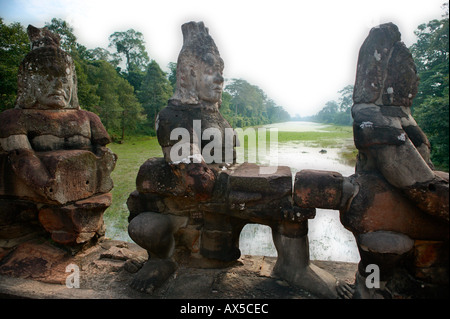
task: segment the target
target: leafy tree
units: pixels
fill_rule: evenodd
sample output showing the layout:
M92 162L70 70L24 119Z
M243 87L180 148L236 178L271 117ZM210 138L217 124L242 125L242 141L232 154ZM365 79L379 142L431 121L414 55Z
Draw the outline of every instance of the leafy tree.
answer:
M255 85L253 85L242 79L233 79L225 88L222 98L222 113L234 127L241 127L259 125L286 121L290 119L289 115L283 108L267 97L264 91Z
M124 140L125 136L125 131L135 131L140 123L145 121L146 117L143 113L144 110L134 93L134 89L124 78L119 78L117 87L118 93L118 102L122 109L122 113L121 116L122 120L121 125L122 134L121 139Z
M339 91L337 92L341 94L339 98L339 111L342 112L346 112L351 109L351 108L353 104L353 94L354 86L352 85L348 85Z
M308 118L308 120L317 121L323 123L327 123L341 125L351 125L353 121L351 115L351 107L353 103L353 85L347 85L342 89L337 92L341 94L337 102L333 100L326 102L326 103L322 110L312 117Z
M89 81L89 73L93 71L94 67L90 65L87 61L74 60L76 68L78 84L78 97L81 108L94 112L98 114L99 113L98 106L100 102L100 98L96 93L98 85L97 83Z
M95 88L95 92L90 92L97 96L97 104L91 103L86 109L98 114L106 128L113 138L120 136L123 141L126 132L133 133L139 124L145 120L142 107L134 93L134 88L116 72L115 68L109 63L103 60L99 60L87 64L88 83Z
M65 21L61 19L53 18L50 23L46 22L45 24L48 29L53 32L58 34L60 36L61 40L60 44L62 49L69 53L73 55L77 49L77 39L73 32L73 28Z
M99 115L106 129L111 133L120 129L122 121L121 118L123 109L119 102L119 96L118 87L121 79L112 65L105 61L100 60L92 63L89 72L89 83L97 83L96 93L99 97L99 104L93 108L93 111Z
M227 91L223 91L222 96L222 101L221 106L219 110L220 112L230 124L232 123L234 111L231 108L231 101L232 97Z
M328 123L334 123L335 117L339 110L339 104L335 101L328 101L322 109L317 113L316 118L319 122Z
M145 48L145 44L143 34L133 29L130 29L124 32L116 32L110 35L109 40L110 42L109 47L114 47L119 55L125 56L126 69L128 73L134 71L145 71L146 67L149 62L149 58Z
M422 130L426 133L432 147L431 157L436 168L448 171L449 167L449 100L448 77L447 80L447 86L446 91L443 97L430 97L424 100L423 104L417 107L416 111L415 118Z
M449 21L448 2L444 6L445 13L440 21L436 19L420 25L415 33L418 39L416 43L410 48L416 63L419 76L421 80L418 92L412 107L414 117L429 139L431 144L431 158L436 167L443 169L448 171L449 165Z
M449 30L448 7L448 2L444 8L446 12L443 19L439 20L435 19L423 24L419 25L416 31L414 32L418 39L416 43L412 45L410 49L414 58L420 78L420 83L418 93L414 99L413 108L422 104L427 97L434 96L443 97L446 80L448 88L449 60Z
M154 134L154 125L156 117L160 110L167 105L167 103L173 92L173 89L165 74L156 61L152 60L148 66L148 67L139 90L137 94L138 98L144 109L144 112L147 117L146 127L144 131L151 134Z
M116 61L120 63L123 62L123 57L125 57L126 72L124 72L125 77L130 83L134 87L135 91L138 91L143 80L145 71L149 62L149 57L145 47L145 42L142 33L134 30L135 29L130 29L124 32L116 32L110 35L109 40L110 42L109 47L113 47L117 50Z
M172 86L174 92L176 88L176 81L177 67L177 63L171 62L168 65L170 72L168 76L168 80Z
M263 91L258 87L249 83L242 79L233 79L231 83L226 86L225 89L232 97L231 102L231 106L235 111L235 121L237 126L245 126L261 124L267 124L259 122L265 122L264 119L267 119L267 115L263 116L264 111L263 107L266 97Z
M267 111L268 119L270 123L274 123L285 122L290 120L290 116L288 112L283 109L283 107L276 105L276 103L272 100L270 99L266 101L266 107Z
M99 47L97 47L97 48L89 50L89 53L92 60L102 60L110 62L112 54L106 49ZM115 65L112 62L113 66Z
M134 69L125 74L124 76L127 81L132 85L135 91L136 92L140 90L140 87L145 76L145 73L139 70L135 69Z
M17 76L19 64L30 50L30 45L27 34L23 26L19 23L12 23L8 25L4 24L3 19L0 17L0 111L14 107L17 91Z

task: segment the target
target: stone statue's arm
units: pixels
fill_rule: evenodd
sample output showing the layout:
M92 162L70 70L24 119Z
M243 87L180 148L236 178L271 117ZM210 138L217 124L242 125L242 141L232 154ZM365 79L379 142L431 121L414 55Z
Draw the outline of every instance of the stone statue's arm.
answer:
M434 166L431 161L430 156L431 146L428 139L426 135L411 116L408 122L402 124L404 130L408 137L416 148L424 160L431 169L434 170Z
M409 139L407 137L403 145L383 145L377 147L377 167L390 184L398 188L405 188L410 187L418 183L425 183L431 181L435 176L434 172L431 169L420 153Z
M4 138L0 138L0 147L3 152L7 152L9 157L12 168L17 176L27 184L34 188L37 193L44 195L51 189L51 186L54 182L47 169L41 161L36 155L29 142L27 135L23 134L17 134L19 135L14 135Z
M102 157L106 153L113 153L105 147L107 144L111 143L111 139L100 119L96 114L85 110L89 118L90 127L91 131L91 138L92 150L97 156Z
M383 114L380 107L372 104L355 104L352 108L355 146L360 150L370 150L372 157L376 159L376 164L377 168L391 185L401 189L412 186L417 183L423 183L432 180L435 175L432 170L429 159L429 143L425 135L420 129L412 118L408 113L401 112L402 116L390 116Z
M216 177L213 171L207 165L196 143L185 143L185 144L162 147L164 158L171 167L173 172L177 177L183 186L188 196L193 196L197 200L201 201L209 199L212 195ZM185 146L185 151L189 150L186 156L177 156L179 148L183 149Z
M85 111L88 115L90 123L91 135L91 141L93 145L98 146L104 146L110 143L111 143L111 139L97 114L87 111Z
M401 189L404 195L409 199L419 208L424 212L447 222L449 221L449 186L448 175L444 177L432 170L426 160L409 139L407 139L404 144L399 146L391 145L381 146L378 150L377 166L389 183Z

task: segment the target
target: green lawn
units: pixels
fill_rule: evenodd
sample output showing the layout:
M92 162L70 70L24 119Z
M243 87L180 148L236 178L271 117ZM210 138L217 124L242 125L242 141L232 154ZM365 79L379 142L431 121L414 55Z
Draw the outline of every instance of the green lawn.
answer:
M279 143L295 141L304 142L312 142L317 143L322 142L330 144L325 141L334 141L351 138L353 137L353 133L352 126L344 126L330 125L321 129L321 131L289 132L291 131L278 131L278 141ZM268 143L270 139L270 131L266 131L267 141ZM242 134L240 134L239 137L242 142L243 139Z
M278 131L278 143L288 143L286 142L302 143L306 146L310 147L325 148L340 148L340 152L343 160L350 165L354 165L356 161L356 157L357 151L353 143L353 131L352 126L327 125L319 131L292 132L288 131ZM245 150L252 149L248 144L248 138L241 133L239 135L239 139ZM266 145L269 145L270 141L270 131L266 131ZM248 155L246 151L244 158L246 161ZM256 148L258 145L258 137L256 137Z
M111 175L114 182L114 187L112 191L113 199L112 204L105 212L104 218L107 229L106 236L115 238L123 236L127 234L128 218L129 213L126 204L129 194L136 189L135 183L137 174L140 167L146 160L152 157L162 157L162 152L156 137L132 137L125 140L123 144L112 143L107 146L119 157L115 168Z
M340 126L330 125L329 127L325 127L319 132L314 131L298 132L290 132L278 131L278 142L281 143L291 141L311 142L319 144L319 146L324 147L328 147L333 144L337 141L354 137L353 136L352 126Z

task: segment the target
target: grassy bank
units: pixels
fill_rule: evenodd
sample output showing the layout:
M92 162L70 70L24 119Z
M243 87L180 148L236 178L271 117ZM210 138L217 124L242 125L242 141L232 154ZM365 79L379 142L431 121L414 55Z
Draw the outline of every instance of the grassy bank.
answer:
M326 125L318 131L303 131L299 132L293 131L286 131L278 130L278 143L301 143L308 147L323 148L339 148L342 161L351 166L355 165L356 161L357 150L354 145L353 140L353 131L352 126ZM242 132L239 135L239 139L245 150L249 149L248 138ZM269 145L270 141L270 132L266 130L266 145ZM258 137L256 137L256 148L258 145ZM245 153L245 159L247 159L247 153Z
M305 146L321 148L340 148L339 152L342 160L345 164L352 166L356 165L356 156L358 152L353 143L353 130L352 126L346 126L330 125L317 132L313 131L305 132L279 132L278 139L279 143L288 142L295 142L304 143Z
M292 132L278 131L278 139L279 143L296 141L301 142L306 142L309 146L326 147L339 147L340 142L344 141L344 140L353 138L353 132L351 126L341 126L331 125L324 128L320 131Z
M340 141L346 139L352 139L353 135L352 126L347 126L329 125L320 129L320 131L303 131L299 132L295 131L286 131L278 130L278 143L293 142L305 142L316 143L318 146L323 145L333 145L333 142ZM270 132L268 129L266 132L266 139L268 143L270 139ZM243 142L243 134L239 134L239 139ZM257 133L256 127L254 132Z

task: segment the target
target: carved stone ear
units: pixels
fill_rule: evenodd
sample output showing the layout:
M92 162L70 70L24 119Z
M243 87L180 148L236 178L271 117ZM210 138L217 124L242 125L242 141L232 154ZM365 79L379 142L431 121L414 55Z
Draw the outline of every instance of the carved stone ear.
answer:
M179 58L178 64L176 89L174 94L171 99L173 101L177 101L182 104L199 104L198 96L196 90L196 78L195 67L190 63L183 61ZM187 59L185 56L183 59Z
M78 96L78 89L77 76L74 67L73 71L74 73L73 77L73 81L72 94L71 99L67 108L78 109L80 109L79 101Z
M22 74L19 70L18 79L18 84L17 95L15 103L15 108L29 109L34 107L36 105L37 101L34 93L30 91L34 89L31 85L30 85L22 75Z
M194 67L192 66L191 65L189 74L190 74L189 94L189 104L198 104L199 102L198 92L196 76L196 72Z

